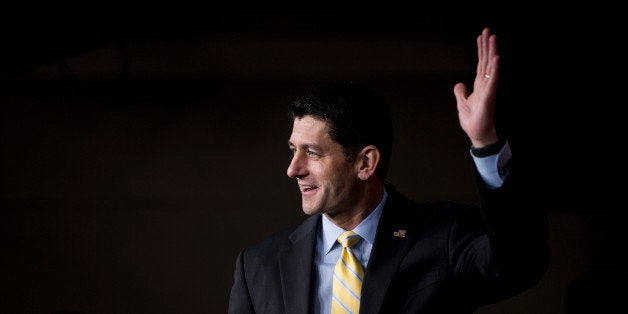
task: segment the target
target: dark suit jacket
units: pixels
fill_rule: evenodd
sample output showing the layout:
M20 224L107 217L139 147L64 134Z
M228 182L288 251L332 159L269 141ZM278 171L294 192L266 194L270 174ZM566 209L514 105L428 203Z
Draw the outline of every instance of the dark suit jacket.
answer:
M360 313L471 313L481 306L507 299L535 285L547 269L548 251L546 240L546 216L542 210L528 206L525 198L517 195L513 185L515 174L512 170L504 185L498 189L490 190L478 184L480 206L471 206L450 202L417 203L404 197L391 184L386 184L389 197L382 214L364 278ZM234 282L230 293L229 313L310 313L315 288L313 263L317 236L321 219L320 215L314 215L298 226L277 233L256 246L243 250L237 258ZM405 237L394 236L399 230L405 230Z

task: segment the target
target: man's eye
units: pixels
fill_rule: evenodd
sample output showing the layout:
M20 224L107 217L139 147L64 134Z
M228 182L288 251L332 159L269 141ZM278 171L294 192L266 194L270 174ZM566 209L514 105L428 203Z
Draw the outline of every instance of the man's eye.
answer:
M307 154L308 156L312 157L316 157L320 156L319 154L313 151L309 150L308 149Z

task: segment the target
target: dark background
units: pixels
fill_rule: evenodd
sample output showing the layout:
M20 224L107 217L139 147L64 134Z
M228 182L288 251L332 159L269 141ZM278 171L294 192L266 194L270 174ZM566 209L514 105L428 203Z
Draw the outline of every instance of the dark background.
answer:
M300 7L197 10L180 6L150 10L101 6L72 12L53 8L6 10L2 24L0 60L0 226L2 250L0 313L225 313L238 250L303 219L297 187L285 174L290 155L286 143L290 130L286 104L308 90L335 79L352 79L369 84L387 98L393 107L396 141L389 179L399 190L417 200L447 199L475 203L467 139L458 124L452 85L460 81L470 84L474 75L476 35L487 25L498 35L502 66L497 112L499 128L511 137L513 152L526 167L529 195L550 213L551 265L541 284L509 301L483 308L477 313L566 313L572 301L618 304L607 284L626 278L622 223L626 220L624 200L623 113L626 66L621 21L612 8L573 8L552 12L529 7L487 10L433 11L407 7ZM588 282L595 282L595 293L590 292Z

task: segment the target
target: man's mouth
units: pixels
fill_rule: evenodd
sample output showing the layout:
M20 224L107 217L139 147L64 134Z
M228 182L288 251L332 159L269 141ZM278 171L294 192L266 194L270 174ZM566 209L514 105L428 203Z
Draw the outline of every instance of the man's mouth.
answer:
M317 186L309 185L300 185L301 191L304 192L309 192L314 190L318 188Z

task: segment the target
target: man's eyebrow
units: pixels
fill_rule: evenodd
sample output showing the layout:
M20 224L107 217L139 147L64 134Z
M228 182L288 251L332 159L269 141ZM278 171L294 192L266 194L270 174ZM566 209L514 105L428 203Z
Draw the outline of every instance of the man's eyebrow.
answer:
M288 141L288 146L291 147L309 148L310 148L318 150L322 150L323 149L319 146L311 143L305 143L300 145L296 145L290 141Z

